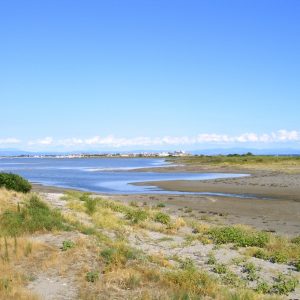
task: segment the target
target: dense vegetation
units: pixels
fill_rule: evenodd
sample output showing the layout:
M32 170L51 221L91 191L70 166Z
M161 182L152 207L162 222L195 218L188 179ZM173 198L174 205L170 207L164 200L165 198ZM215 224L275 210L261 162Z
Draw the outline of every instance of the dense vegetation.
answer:
M4 187L9 190L13 190L19 192L28 193L31 189L32 188L30 183L27 180L20 176L16 174L6 173L0 173L0 187Z
M22 206L18 203L17 209L9 209L4 211L0 216L0 235L5 236L19 236L24 233L32 233L38 231L50 231L56 229L66 229L60 212L54 209L49 208L45 203L40 200L38 196L32 195Z

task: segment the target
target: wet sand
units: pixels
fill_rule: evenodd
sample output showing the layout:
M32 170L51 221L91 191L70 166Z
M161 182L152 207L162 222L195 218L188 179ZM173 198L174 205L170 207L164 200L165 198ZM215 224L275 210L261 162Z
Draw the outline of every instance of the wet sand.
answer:
M266 198L297 201L298 203L300 200L300 174L289 174L273 172L257 172L248 177L207 180L188 180L166 181L158 181L142 183L134 183L137 185L143 185L156 186L164 190L188 192L205 192L233 194L248 195L255 196L261 198Z
M249 225L261 230L271 231L280 234L292 236L300 235L300 174L284 174L272 172L259 172L248 177L229 179L221 179L201 181L170 181L139 183L146 185L154 185L167 190L178 191L201 192L211 192L241 194L247 194L256 196L262 198L254 199L250 199L229 197L197 195L152 194L104 195L112 199L124 201L136 201L142 204L145 202L150 205L155 205L160 202L165 203L169 209L171 213L197 219L212 219L218 224L244 224ZM45 193L61 193L69 189L64 188L50 187L34 184L32 190ZM184 213L185 210L190 213Z

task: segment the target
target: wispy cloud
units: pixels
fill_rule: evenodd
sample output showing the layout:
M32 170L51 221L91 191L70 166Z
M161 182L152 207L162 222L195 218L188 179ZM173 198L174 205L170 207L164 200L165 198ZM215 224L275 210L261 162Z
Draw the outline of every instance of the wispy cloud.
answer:
M176 137L172 136L156 137L142 137L126 138L116 137L112 135L104 137L98 136L87 138L77 138L55 139L51 137L47 137L31 141L30 140L27 145L54 146L72 147L79 146L85 146L83 147L96 146L116 148L136 146L144 147L153 146L159 146L192 145L203 144L207 143L228 144L236 143L240 144L251 143L259 143L263 144L270 143L300 142L300 132L295 130L291 131L285 130L280 130L275 132L261 134L251 133L245 133L233 136L224 134L208 133L200 134L196 136L186 136Z
M45 138L34 140L28 142L28 145L50 145L55 144L55 142L53 138L51 137L45 137Z
M14 138L3 138L1 139L0 137L0 143L1 145L5 145L18 144L22 142L18 139Z

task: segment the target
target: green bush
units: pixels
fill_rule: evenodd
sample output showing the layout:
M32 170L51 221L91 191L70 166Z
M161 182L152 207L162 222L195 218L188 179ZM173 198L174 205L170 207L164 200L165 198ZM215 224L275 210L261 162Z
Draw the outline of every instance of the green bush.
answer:
M271 288L267 282L263 281L259 282L258 283L255 290L256 290L256 292L264 294L266 294L270 292Z
M275 280L275 282L272 288L272 291L277 294L283 295L287 295L291 292L293 292L298 284L298 280L296 278L292 277L282 274L280 274Z
M92 282L93 283L99 279L99 272L97 271L89 271L91 272L87 272L86 276L86 280L89 282Z
M144 221L148 218L148 214L145 210L139 209L135 210L131 210L126 213L126 218L134 223L138 223Z
M263 247L267 244L269 240L269 236L267 233L263 232L256 231L252 231L238 227L230 226L223 227L217 227L210 229L208 233L210 237L215 243L220 244L233 243L238 246L241 247L254 246L259 247Z
M97 200L92 198L88 196L86 197L85 198L84 203L87 213L90 215L94 214L96 212Z
M156 222L158 222L166 225L170 224L171 220L170 216L164 213L160 212L159 212L155 215L154 220Z
M226 265L222 264L216 264L213 268L213 272L214 272L218 274L224 274L228 271Z
M281 251L275 251L270 257L270 261L273 263L286 263L288 262L288 258L287 254Z
M72 248L75 247L75 243L73 241L69 240L64 240L66 241L63 241L61 249L63 251L67 251L67 250Z
M118 243L110 247L108 247L104 249L100 252L100 255L103 259L106 265L117 266L124 265L126 264L128 260L133 260L138 258L140 254L141 253L137 250L128 246L125 244L118 244Z
M9 190L13 190L19 192L27 193L31 190L32 186L31 185L27 180L20 176L16 174L4 173L0 173L0 187L4 187Z
M291 239L291 242L295 244L300 245L300 236L299 236L295 237L296 238Z
M247 279L250 281L254 281L258 279L259 277L257 273L258 270L254 263L250 262L248 263L246 263L243 268L243 272L246 273L247 273Z
M54 209L50 209L45 203L40 200L38 196L32 195L29 200L29 201L25 203L23 207L18 209L17 211L8 210L4 212L0 215L0 231L3 235L8 236L17 236L23 233L27 232L31 233L36 231L45 230L50 231L56 229L67 229L67 227L64 223L63 217L59 211Z

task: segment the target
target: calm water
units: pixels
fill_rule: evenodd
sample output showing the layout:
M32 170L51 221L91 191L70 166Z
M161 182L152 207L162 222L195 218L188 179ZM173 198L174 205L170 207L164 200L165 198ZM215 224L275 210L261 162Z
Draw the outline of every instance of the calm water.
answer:
M187 173L168 173L144 172L140 169L137 173L134 169L139 169L151 167L160 167L168 164L162 159L128 158L109 158L77 159L64 159L18 158L2 158L0 161L0 172L7 172L16 173L26 178L32 182L52 186L79 189L79 190L106 193L167 193L155 187L147 187L131 185L130 183L137 182L169 180L195 180L246 176L243 174L229 174L207 173L203 174Z

